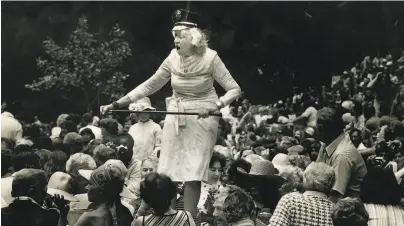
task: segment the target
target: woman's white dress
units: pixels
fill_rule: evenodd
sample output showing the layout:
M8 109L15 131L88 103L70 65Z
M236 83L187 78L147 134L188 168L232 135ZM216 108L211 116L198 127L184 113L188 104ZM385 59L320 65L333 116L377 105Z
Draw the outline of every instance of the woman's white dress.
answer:
M202 56L195 55L185 58L178 55L177 50L173 49L157 71L152 77L127 94L128 97L134 102L144 97L151 95L160 89L171 79L171 85L173 89L173 95L166 99L166 103L167 111L190 112L197 112L200 108L211 109L216 109L216 103L219 99L215 90L213 85L216 80L227 92L220 99L226 106L233 101L240 95L241 91L239 86L233 78L215 51L208 48ZM197 116L190 116L168 115L166 116L162 135L162 144L158 169L158 173L163 173L171 177L172 180L177 182L188 181L206 181L208 177L209 162L211 158L217 135L219 117L212 116L204 119L197 119Z

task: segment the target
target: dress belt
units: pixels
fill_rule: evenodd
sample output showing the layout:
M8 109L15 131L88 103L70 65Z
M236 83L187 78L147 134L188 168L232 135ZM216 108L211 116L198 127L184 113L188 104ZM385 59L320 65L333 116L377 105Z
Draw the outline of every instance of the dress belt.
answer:
M167 108L170 108L167 106L171 106L174 105L176 113L177 112L185 112L185 109L183 105L182 98L170 97L169 96L166 100ZM179 132L179 127L185 127L186 125L186 120L185 115L174 115L175 119L175 125L176 133L178 136Z

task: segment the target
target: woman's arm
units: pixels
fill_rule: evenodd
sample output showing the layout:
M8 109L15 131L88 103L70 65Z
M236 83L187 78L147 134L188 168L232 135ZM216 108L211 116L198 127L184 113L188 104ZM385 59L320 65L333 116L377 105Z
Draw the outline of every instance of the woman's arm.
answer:
M373 87L377 82L378 78L380 74L379 72L375 77L375 78L370 81L367 86L369 88L373 88Z
M235 81L226 67L218 55L217 54L215 58L213 61L213 76L216 81L226 90L226 94L224 96L220 97L220 101L222 101L225 107L226 106L227 106L241 95L241 90L239 86L236 81Z
M369 156L375 154L375 152L376 148L374 147L370 147L372 148L363 149L365 150L360 150L359 153L363 156Z
M135 102L141 98L149 96L153 94L159 90L169 81L170 77L170 72L167 70L160 67L152 77L151 77L146 81L134 89L125 96L118 100L119 107L124 107L128 105L133 102Z

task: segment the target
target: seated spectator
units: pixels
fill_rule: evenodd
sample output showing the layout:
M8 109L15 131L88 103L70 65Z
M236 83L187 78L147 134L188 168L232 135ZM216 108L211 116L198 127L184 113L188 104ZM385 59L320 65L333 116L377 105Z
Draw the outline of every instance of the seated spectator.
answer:
M66 120L62 122L60 126L61 130L59 137L62 141L63 140L65 135L69 133L73 132L77 133L77 125L72 121L70 120Z
M71 201L77 201L77 200L72 193L72 178L69 174L61 172L55 172L50 178L48 182L47 189L47 193L52 196L59 195L59 196L63 196L63 199L70 202Z
M209 194L209 191L216 192L222 184L220 180L221 176L223 172L223 168L225 167L226 161L225 157L221 154L217 152L215 152L214 151L209 164L208 179L206 182L202 182L201 187L201 193L199 201L198 206L199 211L204 212L206 212L205 205L206 200Z
M100 128L93 125L93 119L90 113L85 113L82 117L82 122L85 126L80 129L79 131L80 135L81 133L84 129L90 129L94 135L95 137L95 139L102 139L102 133Z
M63 172L65 171L66 163L66 162L68 159L68 157L65 152L64 152L60 150L55 150L57 151L53 151L50 157L50 160L45 164L44 169L46 174L48 178L54 173L58 171Z
M81 176L78 172L80 170L95 170L96 168L96 164L94 159L89 155L82 153L77 153L75 154L70 156L66 163L66 173L70 174L72 176L73 190L73 194L82 194L87 192L88 191L84 188L88 185L88 180L87 180Z
M15 199L9 206L1 210L2 225L9 226L24 226L28 225L37 226L54 226L58 225L59 219L59 215L57 209L47 209L42 207L45 200L47 179L44 171L35 169L23 169L15 174L12 186L12 195Z
M237 172L236 177L240 177L237 181L236 185L243 189L252 195L253 198L256 205L262 209L262 211L272 212L275 208L281 196L279 189L285 181L281 176L277 175L278 171L270 161L266 160L258 160L253 162L251 168L249 172L245 172L244 170L239 168Z
M53 140L57 138L59 138L61 131L61 124L65 121L68 116L67 114L61 114L57 119L56 123L56 127L52 128L51 133L50 139L51 138Z
M122 163L119 165L111 163L107 163L94 170L91 174L89 182L88 195L88 201L93 202L88 208L93 210L82 215L80 217L74 225L77 226L130 226L133 218L129 210L121 203L120 193L122 192L126 170Z
M82 151L84 147L84 141L82 137L82 136L75 132L71 132L67 134L66 134L63 140L64 151L68 154L71 155Z
M39 156L33 152L31 151L25 151L23 152L15 153L13 163L13 168L14 172L20 171L21 170L25 168L29 168L40 169Z
M112 137L117 136L118 134L118 127L119 127L118 123L115 119L107 118L106 119L102 119L100 122L100 129L101 127L102 137L103 143L107 143L111 141Z
M44 149L42 149L35 152L35 153L39 158L40 169L44 169L45 164L50 160L52 152L48 150Z
M361 198L369 215L369 226L378 225L404 225L404 209L400 205L401 200L400 193L400 187L392 171L388 169L373 167L364 178L361 187Z
M280 191L282 196L293 192L298 192L303 193L305 189L303 185L303 170L297 167L290 165L289 166L283 167L279 174L281 177L285 179L285 183L280 187Z
M91 143L95 138L95 136L91 129L87 128L85 128L80 131L80 135L83 137L83 141L85 145L87 145Z
M332 167L324 163L312 163L305 169L303 176L303 182L306 190L303 194L299 193L292 193L284 195L279 202L270 221L270 226L285 226L292 225L296 226L311 225L332 225L332 221L331 216L333 204L327 197L327 195L331 190L335 177L335 173Z
M257 209L254 202L252 197L241 189L238 189L229 194L226 198L223 204L222 211L224 216L226 220L229 225L240 226L254 226L256 225L255 221L258 214Z
M133 222L132 226L155 226L159 225L176 226L195 226L195 223L190 213L183 211L179 211L175 210L170 207L171 202L175 197L177 193L177 188L175 184L171 180L169 177L163 174L151 173L141 182L140 191L141 198L152 208L154 209L154 214L146 216L142 216L138 218Z
M93 153L93 157L95 161L97 166L100 166L104 164L107 160L112 159L118 159L118 155L117 155L116 151L106 146L106 145L101 144L95 148Z
M337 202L333 209L332 217L334 226L368 226L369 216L363 204L359 199L346 197L346 198L342 199Z

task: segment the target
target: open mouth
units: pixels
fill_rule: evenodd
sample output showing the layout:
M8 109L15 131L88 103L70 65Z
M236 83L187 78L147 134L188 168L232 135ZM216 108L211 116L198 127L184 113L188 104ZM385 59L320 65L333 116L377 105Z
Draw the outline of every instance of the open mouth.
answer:
M178 50L180 50L180 47L176 45L175 48Z

